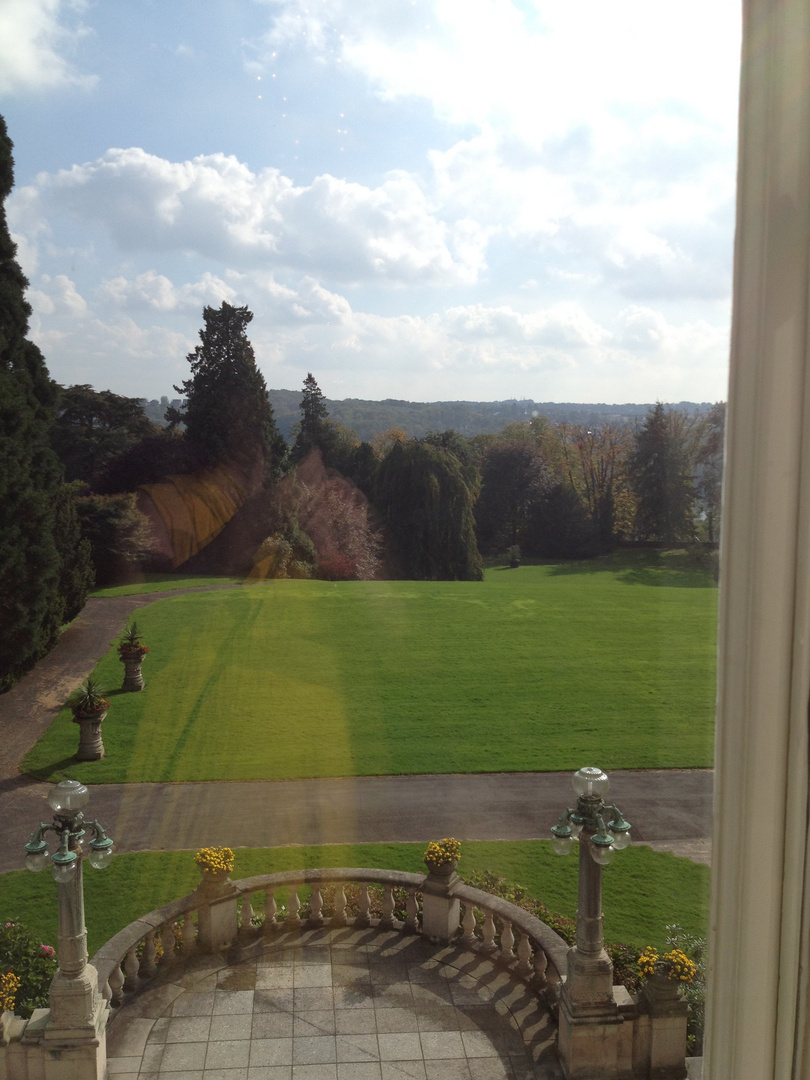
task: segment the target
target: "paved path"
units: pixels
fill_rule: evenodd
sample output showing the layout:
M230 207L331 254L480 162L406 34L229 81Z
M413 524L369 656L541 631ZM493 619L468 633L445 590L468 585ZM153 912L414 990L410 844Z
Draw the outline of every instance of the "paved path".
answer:
M440 834L479 840L546 838L561 809L574 801L568 772L506 774L345 778L285 781L118 785L92 787L91 814L104 821L122 851L192 849L208 844L249 847L350 842L426 841ZM44 800L50 786L20 775L16 765L53 719L69 693L87 676L121 631L133 611L168 593L89 601L79 618L66 630L55 649L0 700L0 872L24 866L22 846L35 822L52 816ZM612 795L634 825L633 838L708 863L711 855L705 835L712 811L712 772L708 770L612 772Z

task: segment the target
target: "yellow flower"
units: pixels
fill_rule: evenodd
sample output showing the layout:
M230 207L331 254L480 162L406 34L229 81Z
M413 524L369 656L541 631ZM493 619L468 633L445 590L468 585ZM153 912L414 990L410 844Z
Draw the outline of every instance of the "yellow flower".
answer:
M202 871L211 873L221 871L231 872L234 867L234 853L229 847L206 847L196 853L195 860Z
M21 979L12 972L6 972L0 976L0 1012L5 1011L13 1011L16 998L16 994L21 984Z
M460 858L460 842L452 838L445 838L440 841L430 841L423 857L426 864L430 867L438 867L446 865Z

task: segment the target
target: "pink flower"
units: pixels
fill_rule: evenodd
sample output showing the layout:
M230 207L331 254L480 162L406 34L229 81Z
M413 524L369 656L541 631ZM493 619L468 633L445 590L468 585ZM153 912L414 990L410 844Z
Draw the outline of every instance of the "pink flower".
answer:
M53 958L55 956L55 952L54 948L48 945L42 944L41 949L44 955L49 958Z

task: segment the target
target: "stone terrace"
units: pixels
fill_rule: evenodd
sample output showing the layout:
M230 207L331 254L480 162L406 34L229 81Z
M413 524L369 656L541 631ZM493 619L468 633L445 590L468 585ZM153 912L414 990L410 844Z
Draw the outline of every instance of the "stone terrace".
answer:
M225 955L196 956L182 971L169 967L113 1014L108 1030L109 1080L401 1080L562 1080L556 1053L556 1027L535 993L500 964L478 951L468 951L461 945L434 945L424 938L392 930L346 927L286 932Z

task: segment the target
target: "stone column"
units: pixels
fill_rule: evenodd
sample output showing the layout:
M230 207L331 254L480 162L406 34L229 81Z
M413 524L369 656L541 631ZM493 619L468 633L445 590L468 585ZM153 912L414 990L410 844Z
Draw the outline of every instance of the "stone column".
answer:
M422 889L423 904L422 911L422 933L432 940L447 942L458 932L460 920L460 901L452 895L452 888L459 880L454 866L449 866L448 872L430 870L425 879Z
M221 877L203 872L203 879L197 889L201 901L198 913L198 927L197 948L204 953L220 952L229 948L236 942L238 933L237 920L237 901L239 894L226 873Z

